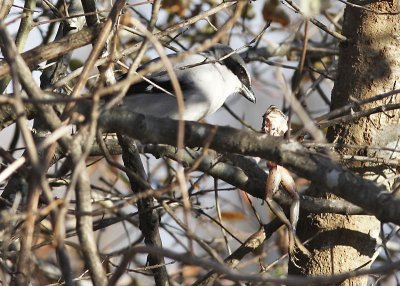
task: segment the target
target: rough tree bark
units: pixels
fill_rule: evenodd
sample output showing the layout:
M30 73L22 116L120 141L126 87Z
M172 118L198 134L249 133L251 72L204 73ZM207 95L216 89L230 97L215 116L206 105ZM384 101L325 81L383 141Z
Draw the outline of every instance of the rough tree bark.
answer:
M345 13L343 25L343 33L348 40L340 44L338 72L332 95L332 110L346 105L355 100L363 100L399 87L400 73L400 43L398 39L400 31L400 15L390 13L399 11L398 1L350 1L356 4L361 5L372 10L388 13L376 13L358 8L347 6ZM288 266L290 274L313 275L326 275L345 272L370 266L370 260L376 249L376 238L379 234L380 224L376 217L366 216L353 216L329 214L304 214L299 224L298 234L303 240L315 236L309 245L312 255L311 259L301 258L298 262L301 268L292 265ZM375 114L349 124L338 125L329 129L327 135L329 142L348 144L361 146L370 145L385 147L391 146L399 137L399 110ZM369 163L354 163L350 161L345 165L350 169L366 178L380 183L395 173L386 166ZM361 109L367 109L391 103L400 102L400 98L398 94L390 98L365 105ZM338 155L369 155L361 148L337 148ZM340 285L366 285L368 277L358 277L350 280L343 281ZM315 195L327 198L333 198L334 196L321 190L315 190ZM379 156L390 156L393 154L380 152ZM390 182L385 186L390 190Z

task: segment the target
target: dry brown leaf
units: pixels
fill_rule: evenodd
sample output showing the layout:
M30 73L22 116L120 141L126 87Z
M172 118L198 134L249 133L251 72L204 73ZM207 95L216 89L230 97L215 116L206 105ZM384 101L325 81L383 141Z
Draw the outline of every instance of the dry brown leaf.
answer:
M289 25L290 21L289 17L285 12L280 5L280 4L279 0L267 0L263 8L262 14L265 21L270 21L274 22L279 23L283 26Z
M162 7L166 10L171 14L176 14L180 16L184 16L185 13L189 3L188 2L190 1L182 0L165 0L163 1L162 2Z

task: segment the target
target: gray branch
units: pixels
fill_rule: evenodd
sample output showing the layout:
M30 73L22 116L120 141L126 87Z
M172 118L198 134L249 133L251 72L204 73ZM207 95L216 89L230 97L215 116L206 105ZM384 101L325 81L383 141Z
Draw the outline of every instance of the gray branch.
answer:
M227 152L260 157L274 162L287 168L298 175L310 180L316 185L362 208L382 221L400 224L400 199L396 198L372 181L365 180L342 167L326 155L310 151L297 142L287 142L282 138L269 136L259 133L227 127L219 127L209 147L220 152ZM105 131L122 133L140 140L144 143L160 143L176 145L177 131L177 121L166 119L160 119L118 110L104 113L100 119L100 124ZM185 145L191 147L200 147L204 145L212 129L212 125L188 122L185 125Z

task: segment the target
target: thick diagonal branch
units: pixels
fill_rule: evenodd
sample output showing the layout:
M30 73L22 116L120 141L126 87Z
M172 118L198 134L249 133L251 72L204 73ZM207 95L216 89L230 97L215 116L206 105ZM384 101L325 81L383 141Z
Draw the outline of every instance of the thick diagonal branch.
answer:
M297 142L285 142L281 137L269 137L264 134L227 127L219 127L210 145L212 149L222 152L229 152L261 157L274 162L285 167L298 175L308 179L352 203L361 207L381 220L400 224L400 199L395 198L373 182L364 179L343 168L336 162L325 155L310 151ZM122 133L149 143L161 143L176 145L176 138L177 122L173 120L152 118L153 117L118 111L109 112L102 115L100 124L106 131ZM206 124L187 122L185 126L185 145L191 147L198 147L204 145L213 126ZM364 190L361 194L360 189Z

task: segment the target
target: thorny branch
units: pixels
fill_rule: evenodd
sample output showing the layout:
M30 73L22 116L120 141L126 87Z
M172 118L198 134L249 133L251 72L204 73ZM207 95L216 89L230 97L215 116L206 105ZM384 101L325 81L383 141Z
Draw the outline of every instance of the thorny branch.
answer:
M0 183L6 188L1 197L0 280L23 284L44 281L49 285L71 284L90 279L94 285L113 285L122 281L133 284L151 274L156 285L181 283L210 286L225 280L293 285L338 283L350 277L378 273L381 277L398 268L398 262L385 261L385 266L369 271L358 270L332 276L309 278L288 277L280 279L271 278L270 271L282 266L282 262L264 265L272 245L271 236L283 223L290 229L293 243L299 213L373 214L384 222L400 223L398 183L393 185L393 195L372 182L362 179L340 165L346 160L398 169L399 146L364 146L324 142L324 127L357 120L375 114L390 116L399 109L397 89L360 101L352 101L344 107L328 112L327 106L309 107L309 101L317 91L325 104L330 105L328 85L335 76L338 41L345 45L348 39L341 33L341 12L321 11L329 24L323 24L320 17L311 17L310 34L304 35L297 29L299 18L286 27L265 17L261 26L253 26L252 13L265 13L254 9L255 4L282 3L291 19L303 13L294 1L221 1L203 1L198 5L191 1L163 1L161 14L157 13L161 1L145 1L127 5L118 0L111 9L97 9L102 1L82 1L84 11L72 11L67 1L46 1L26 1L25 7L14 6L10 12L12 1L0 8L0 38L4 58L0 62L0 79L5 93L0 96L0 124L3 138L15 123L19 127L9 148L0 149ZM282 95L290 80L288 71L296 71L291 80L299 97L294 110L301 120L301 126L294 124L293 133L299 142L283 140L281 132L276 139L259 133L248 120L254 107L243 116L230 101L226 102L227 110L240 123L253 131L198 123L172 121L108 109L119 103L130 86L149 74L195 53L203 51L217 42L230 43L249 65L258 102L280 100L286 108ZM93 44L89 59L78 66L66 62L63 72L38 88L30 70L44 74L49 66L59 64L61 58L88 44ZM89 24L82 30L67 31L53 41L56 22L76 21L85 17ZM265 199L280 218L265 224L258 218L256 198ZM141 70L141 64L153 56L151 46L163 57L165 50L181 51L174 61L156 61ZM387 256L396 255L396 227L389 236L382 235L382 246ZM336 200L310 197L314 188L322 188L347 200ZM345 147L358 150L360 155L333 157L326 150ZM44 40L40 46L23 48L24 41L38 31ZM394 15L345 1L339 1L365 13ZM280 42L270 41L274 32L283 30L294 34ZM15 49L8 34L21 18ZM131 68L126 80L114 81L127 66ZM268 161L269 176L264 169L266 164L244 156L256 156ZM256 273L241 272L247 263L256 269ZM212 189L208 185L209 175L219 180ZM218 209L208 198L217 191ZM244 192L253 196L251 203L240 198ZM27 128L29 119L35 120L33 133ZM120 142L108 134L103 132L117 132ZM380 107L369 108L369 103L383 102ZM141 8L153 8L153 13L142 13ZM17 147L22 144L24 155L20 157ZM316 40L314 28L324 36ZM273 69L272 80L263 76ZM5 89L11 78L13 90ZM104 103L101 98L111 96L112 100ZM17 145L19 132L24 141ZM251 230L241 228L243 221ZM124 167L118 156L123 153ZM165 256L174 260L165 264ZM56 254L58 261L48 259ZM36 128L37 123L43 123L43 128ZM141 166L130 164L135 159ZM399 180L397 175L386 180ZM392 138L400 133L394 129ZM198 271L208 269L207 275ZM277 261L285 261L283 254ZM150 153L160 160L150 158ZM276 191L280 185L284 191Z

